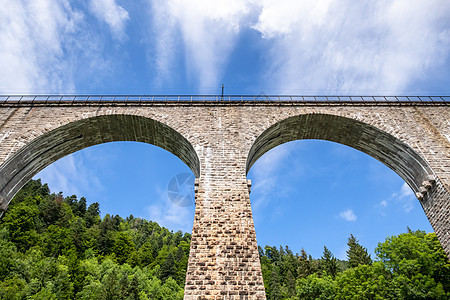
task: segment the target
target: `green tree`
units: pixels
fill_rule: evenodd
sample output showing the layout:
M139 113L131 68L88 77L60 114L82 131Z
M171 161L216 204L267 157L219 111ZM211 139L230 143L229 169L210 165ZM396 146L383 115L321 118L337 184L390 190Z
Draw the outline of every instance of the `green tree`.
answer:
M297 296L299 299L312 300L318 299L322 300L329 299L335 299L336 289L335 283L332 277L327 275L320 278L317 274L313 274L306 277L297 280Z
M118 224L115 223L114 217L112 217L107 213L99 225L100 230L97 242L97 246L99 250L102 254L107 255L113 253L113 249L115 240L115 233L118 229Z
M278 269L276 266L273 266L271 270L268 286L269 287L268 292L267 299L272 300L281 299L281 281Z
M17 249L14 243L10 242L9 235L8 229L4 228L0 230L0 280L4 280L8 275L10 276L12 272L14 272L15 261L17 256Z
M265 254L268 259L273 263L279 264L277 263L282 260L281 259L280 253L276 247L266 246L265 249Z
M149 239L147 242L146 242L139 248L137 261L139 265L139 266L144 267L150 265L153 261L155 256L154 252L154 248L153 245Z
M140 290L139 288L139 284L138 277L135 275L133 275L130 283L126 286L125 285L126 291L126 299L133 300L138 300L140 299L139 294ZM126 276L123 277L126 278Z
M107 270L106 273L102 279L102 291L105 300L112 300L119 299L120 297L120 290L118 274L117 267L113 264L112 268Z
M168 278L158 291L157 299L166 300L182 300L183 298L183 289L181 289L175 281L174 279L170 278Z
M27 201L21 202L10 206L7 212L2 219L2 226L8 230L11 241L15 244L19 251L25 251L35 245L39 244L41 239L36 229L36 226L38 222L39 211L36 204L36 200L33 198L27 198Z
M296 282L291 270L288 270L285 276L284 280L284 284L282 289L283 291L282 293L284 298L290 298L294 296L295 296L296 292L296 287L295 289L296 283Z
M308 255L306 251L302 248L300 254L298 258L298 273L299 277L303 278L313 274L317 272L318 270L318 263L313 259L311 255Z
M5 279L0 281L0 299L11 300L22 299L26 297L26 296L23 292L27 284L26 280L20 277L20 275L16 274L14 275L9 277Z
M442 284L436 282L430 275L417 274L409 278L402 274L394 274L392 281L392 288L394 292L391 294L395 295L395 299L450 299L450 293L446 293Z
M338 273L338 269L337 260L331 252L325 245L324 249L320 264L321 269L324 273L329 275L333 278L335 278L336 274Z
M117 232L114 239L114 244L112 248L112 252L116 255L117 263L121 264L125 263L132 255L135 250L135 246L132 240L132 239L127 233L123 232Z
M446 255L437 238L435 233L427 233L419 231L412 231L395 236L388 237L383 243L379 243L375 251L387 270L391 273L398 287L397 291L404 297L411 298L415 297L419 299L425 297L428 291L433 291L434 296L443 293L450 293L450 264ZM421 286L422 290L418 289L417 286Z
M167 255L167 256L163 263L162 263L160 271L160 278L163 282L167 280L166 279L170 277L175 278L176 276L177 269L174 257L171 252Z
M102 284L98 281L93 281L88 284L85 285L81 291L77 293L77 299L84 300L98 299L102 299L104 295L103 292Z
M79 254L80 254L84 253L87 247L88 247L89 239L87 232L87 230L85 224L86 224L84 219L80 217L76 217L71 223L70 228L72 244Z
M100 208L98 203L97 202L90 204L85 214L86 226L87 227L91 227L100 223L101 222L100 213Z
M70 248L74 247L73 242L71 237L72 233L70 229L62 227L55 225L50 225L47 229L42 235L43 239L43 250L46 255L54 257L56 256L65 254Z
M336 289L335 299L399 299L396 298L390 285L390 274L386 272L382 263L376 262L371 265L360 265L356 267L348 269L337 276L335 285Z
M349 238L348 239L347 246L348 244L347 256L350 269L351 268L357 267L359 265L368 265L372 263L372 259L368 253L366 248L359 244L359 241L351 234Z
M52 290L56 296L56 299L60 300L65 299L73 299L73 283L70 277L69 267L63 264L58 264L56 270L55 275L52 280L53 285Z

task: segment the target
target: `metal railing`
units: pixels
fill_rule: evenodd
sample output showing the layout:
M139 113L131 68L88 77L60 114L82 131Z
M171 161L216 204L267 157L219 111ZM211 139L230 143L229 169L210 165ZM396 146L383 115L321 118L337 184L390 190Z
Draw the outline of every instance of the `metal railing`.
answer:
M441 102L450 102L450 96L310 96L288 95L187 95L0 95L0 103L26 103L72 103L94 103L96 102L101 103L144 102Z

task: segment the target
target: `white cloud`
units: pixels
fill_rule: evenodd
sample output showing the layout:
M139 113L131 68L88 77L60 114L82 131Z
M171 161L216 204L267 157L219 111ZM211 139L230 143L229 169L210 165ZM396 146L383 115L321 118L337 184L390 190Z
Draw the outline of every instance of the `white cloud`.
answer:
M405 183L404 183L399 191L393 194L392 199L393 197L395 202L400 204L405 212L408 213L414 209L415 204L417 200L414 195L410 187Z
M2 69L0 76L0 91L11 91L24 92L40 90L44 88L50 89L73 88L73 83L65 71L70 67L63 60L64 53L62 40L64 36L72 31L75 23L79 21L79 15L72 11L67 1L35 0L37 1L0 1L1 8L0 17L0 62Z
M268 151L255 162L254 167L254 172L255 176L260 177L264 177L275 172L279 169L282 163L286 161L290 151L290 144L283 144Z
M103 56L99 33L94 31L88 24L83 12L73 8L68 0L55 1L49 0L21 1L14 1L0 0L1 9L0 14L0 64L2 68L0 75L0 93L28 93L32 94L59 93L73 93L76 89L76 85L84 83L94 84L101 79L97 76L91 76L101 71L104 75L106 70L111 68Z
M216 90L219 85L219 80L229 56L235 45L242 27L251 10L251 5L250 1L230 0L220 0L212 1L206 0L196 1L194 5L191 1L179 0L171 0L169 1L159 1L152 6L154 22L153 26L161 30L157 39L156 59L158 70L165 69L170 66L171 61L176 51L174 47L175 36L181 33L182 46L184 53L188 76L197 79L200 93L207 93Z
M153 29L157 37L153 40L156 47L153 59L156 63L158 74L167 79L176 72L168 71L179 53L184 54L186 77L199 86L200 92L217 91L229 58L244 30L255 30L267 41L265 48L261 48L261 61L266 62L264 74L260 74L262 84L276 93L372 93L376 94L397 93L415 88L415 82L423 78L438 76L436 70L444 69L449 58L450 38L450 28L448 21L450 2L443 0L349 1L322 0L312 1L303 0L291 1L265 0L197 1L175 0L152 2Z
M43 183L47 183L51 191L57 193L62 191L66 195L73 195L82 196L94 192L98 193L104 189L99 179L95 174L95 170L92 166L88 166L84 163L83 154L81 152L76 155L72 154L67 156L55 162L34 176L35 179L40 178Z
M127 11L121 6L117 4L115 0L90 0L90 8L95 15L100 20L104 22L109 26L113 36L119 40L123 40L126 36L126 23L129 19L129 15Z
M379 211L380 215L384 217L385 215L386 217L386 213L387 209L386 208L389 204L389 202L385 200L380 201L378 204L377 203L374 207Z
M270 207L271 212L270 216L271 222L285 214L282 208L283 205L279 206L274 200L281 199L292 193L292 187L288 183L288 178L299 177L305 172L303 162L294 162L288 157L293 153L299 151L303 146L299 143L285 143L272 149L259 158L252 167L249 176L252 180L252 185L250 197L252 205L252 211L255 224L263 222L268 217L267 208Z
M406 197L413 196L413 193L411 189L407 184L408 183L404 183L401 188L399 196L403 198Z
M278 36L288 36L294 33L299 26L304 34L305 34L313 31L315 27L324 25L330 4L333 0L305 1L286 1L264 0L259 2L262 9L258 19L258 22L252 27L261 32L263 37L269 39Z
M158 87L161 86L163 81L170 79L173 74L175 57L180 54L179 46L177 48L177 39L178 33L175 19L168 8L166 0L157 0L151 1L150 14L152 15L151 34L154 38L146 38L147 43L154 46L152 47L148 47L147 58L153 65L156 72L154 82Z
M339 213L339 217L347 221L355 221L357 220L357 216L354 214L353 210L349 209L344 211L343 211Z
M406 182L404 182L398 191L393 193L389 199L380 201L379 203L374 206L379 210L381 215L386 217L386 213L394 208L399 208L408 214L416 207L417 203L417 199L413 193L413 192ZM387 209L388 205L391 208Z
M266 63L256 83L278 92L299 93L318 91L322 93L372 91L382 93L413 89L420 78L434 79L449 67L450 29L448 20L450 2L445 0L347 1L322 0L312 1L241 0L195 1L178 0L158 1L150 1L152 26L142 38L148 40L149 55L155 63L155 73L152 77L166 81L180 73L174 62L185 63L184 73L189 85L196 84L201 93L218 91L229 60L244 30L257 30L265 43L258 43L261 63ZM92 74L109 74L118 59L106 59L101 39L104 33L96 30L80 7L67 0L55 1L50 0L18 1L0 0L0 64L2 68L0 75L0 92L31 93L73 91L82 83L94 81L98 89L100 78ZM88 7L99 20L106 23L115 38L122 40L127 36L126 31L131 15L115 0L90 0ZM258 42L249 39L248 43Z
M290 144L284 144L270 150L261 157L257 161L252 167L253 178L252 187L253 194L252 200L254 199L252 206L254 210L264 207L268 204L269 199L276 193L275 188L280 185L278 176L276 175L279 170L286 161L290 151Z
M173 204L168 198L167 192L160 189L159 194L160 196L156 203L146 207L146 211L149 215L144 216L146 219L157 222L161 226L163 226L171 230L180 230L184 232L190 232L192 231L194 215L193 212L193 207L181 207Z
M373 91L383 94L387 91L398 91L410 88L412 83L437 66L443 67L444 62L448 59L450 46L448 16L450 12L450 2L443 0L426 1L422 0L372 1L348 1L318 0L313 2L305 0L289 1L263 0L261 4L261 14L253 28L259 31L263 37L272 41L272 66L268 71L274 75L269 78L284 92L316 91L334 93Z

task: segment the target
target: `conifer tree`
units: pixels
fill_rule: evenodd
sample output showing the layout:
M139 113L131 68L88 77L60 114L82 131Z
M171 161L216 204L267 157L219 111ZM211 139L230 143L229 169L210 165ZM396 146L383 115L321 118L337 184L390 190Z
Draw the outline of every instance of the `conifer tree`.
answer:
M372 263L372 259L368 253L366 248L359 244L359 241L351 234L349 238L348 237L348 242L347 244L349 248L347 251L347 255L350 269L351 268L356 267L359 265L369 265Z
M302 248L301 251L300 255L298 258L298 270L297 270L299 277L303 278L308 276L316 272L317 272L317 262L313 259L311 255L308 255L306 251Z
M327 274L335 278L336 275L338 271L337 259L336 258L326 246L324 246L324 250L323 255L321 258L321 265L322 271L323 271Z
M295 286L296 282L294 277L291 271L289 270L288 270L285 277L285 282L287 293L286 297L294 297L295 295Z
M167 256L163 263L162 263L160 271L160 279L164 282L167 278L171 277L175 279L176 277L176 272L177 270L175 260L173 255L171 251Z
M95 202L96 203L92 203L88 208L85 214L86 226L87 227L91 227L96 224L98 224L101 222L100 215L100 210L99 203Z
M273 266L269 280L269 292L268 299L271 300L280 299L281 297L280 284L280 277L278 269L276 266Z

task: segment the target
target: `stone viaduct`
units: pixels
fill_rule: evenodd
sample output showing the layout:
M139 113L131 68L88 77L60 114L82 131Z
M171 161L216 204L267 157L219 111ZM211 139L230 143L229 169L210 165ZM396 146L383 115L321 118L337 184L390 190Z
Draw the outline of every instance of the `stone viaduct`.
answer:
M336 142L355 148L377 159L400 175L415 193L447 254L450 254L450 126L449 97L411 99L364 97L317 98L265 96L261 99L234 96L223 99L215 97L167 97L158 102L150 96L110 97L55 96L12 97L0 96L0 210L5 211L10 200L26 182L42 169L64 156L92 145L115 141L135 141L153 144L173 153L191 168L196 177L196 207L185 292L185 299L265 299L265 295L249 196L250 184L245 176L251 167L265 152L283 143L300 139L318 139Z

